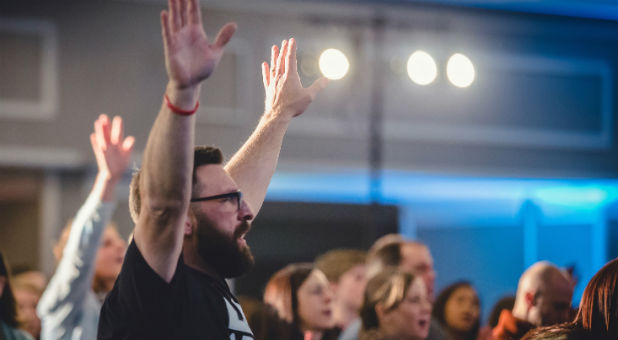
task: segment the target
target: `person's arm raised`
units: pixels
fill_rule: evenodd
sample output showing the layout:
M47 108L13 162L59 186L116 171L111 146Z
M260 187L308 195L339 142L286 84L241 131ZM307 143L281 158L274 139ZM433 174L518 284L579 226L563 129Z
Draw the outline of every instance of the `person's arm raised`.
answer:
M224 48L236 30L236 24L228 23L222 28L212 44L208 39L203 28L200 10L197 0L168 0L168 11L161 12L161 22L166 68L169 79L163 103L150 133L143 156L142 173L140 177L140 213L134 235L135 242L150 267L167 282L172 279L182 247L183 236L191 192L194 143L195 116L191 113L197 109L201 82L211 75L220 59Z
M272 47L270 67L265 61L262 65L262 73L266 97L265 102L265 111L252 135L226 165L226 169L237 183L243 192L255 216L262 206L270 180L275 171L284 136L292 118L303 113L321 90L327 85L327 78L319 78L309 88L303 88L297 69L296 50L296 42L293 38L282 42L281 50L276 46Z

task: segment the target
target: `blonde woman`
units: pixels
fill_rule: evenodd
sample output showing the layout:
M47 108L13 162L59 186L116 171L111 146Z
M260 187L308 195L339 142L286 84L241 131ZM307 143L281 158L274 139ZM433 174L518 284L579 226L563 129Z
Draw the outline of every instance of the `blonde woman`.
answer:
M395 269L387 268L369 280L365 291L363 304L360 312L362 323L360 339L392 339L409 340L424 339L428 336L431 319L431 305L424 282L421 277L406 272L402 272Z

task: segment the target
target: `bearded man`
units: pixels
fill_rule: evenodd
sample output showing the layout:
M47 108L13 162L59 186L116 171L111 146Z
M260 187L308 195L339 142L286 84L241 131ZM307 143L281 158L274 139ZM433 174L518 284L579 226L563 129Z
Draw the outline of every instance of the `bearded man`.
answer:
M169 10L161 12L161 21L166 68L169 79L161 108L150 133L143 157L142 169L132 179L130 198L132 216L136 224L133 240L128 248L121 272L101 311L98 333L98 339L144 338L157 339L254 339L240 306L224 280L245 273L254 262L245 239L250 224L263 202L269 182L275 170L284 135L292 118L304 112L317 94L326 84L326 78L319 79L306 89L302 87L296 66L296 42L292 39L283 41L281 48L273 45L271 63L262 63L263 80L266 94L265 111L255 131L228 164L223 167L221 151L211 147L194 147L195 114L197 110L201 83L212 74L226 45L236 30L236 25L228 22L213 41L209 41L203 29L200 9L197 0L169 0Z

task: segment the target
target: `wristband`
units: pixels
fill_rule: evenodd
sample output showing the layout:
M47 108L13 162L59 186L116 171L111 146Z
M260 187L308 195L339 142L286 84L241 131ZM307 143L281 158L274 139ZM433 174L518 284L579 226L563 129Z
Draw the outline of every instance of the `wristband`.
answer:
M180 108L173 105L170 101L167 95L165 93L164 98L165 103L170 110L175 114L186 116L190 116L196 112L199 106L199 99L196 103L196 106L191 110L184 110Z

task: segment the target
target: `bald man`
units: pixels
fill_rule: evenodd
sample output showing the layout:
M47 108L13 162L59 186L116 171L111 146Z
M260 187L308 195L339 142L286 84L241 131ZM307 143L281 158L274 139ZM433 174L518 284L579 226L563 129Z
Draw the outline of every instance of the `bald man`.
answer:
M556 266L546 261L542 261L534 264L523 273L519 281L515 303L512 311L503 310L500 316L498 324L492 331L495 340L502 340L519 339L529 330L536 327L552 325L569 321L569 315L573 291L573 287L567 275Z

